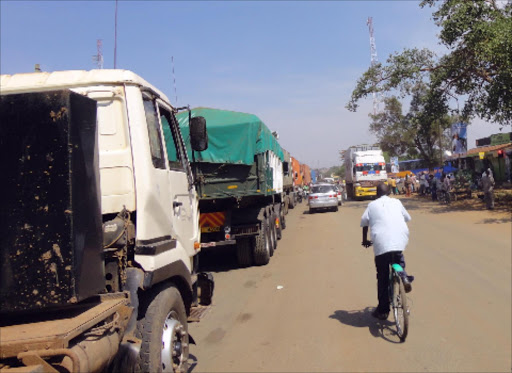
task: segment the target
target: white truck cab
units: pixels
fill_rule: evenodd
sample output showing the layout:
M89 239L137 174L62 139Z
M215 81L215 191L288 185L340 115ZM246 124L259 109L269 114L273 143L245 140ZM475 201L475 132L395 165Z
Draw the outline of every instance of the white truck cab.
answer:
M118 213L124 209L131 213L136 213L136 240L135 259L146 272L157 271L170 262L181 261L192 272L192 258L200 246L200 232L198 228L198 201L181 135L174 117L174 109L165 95L138 75L128 70L106 70L42 72L1 76L2 94L19 93L54 90L67 88L97 101L98 136L102 214L106 216ZM163 139L162 125L171 126L173 138ZM172 141L176 150L174 154L167 154L165 141ZM184 250L171 250L178 246Z
M196 293L198 276L196 255L200 249L198 198L184 142L175 115L177 111L161 91L130 70L104 70L43 72L1 75L0 87L2 96L68 90L97 101L97 133L103 237L105 263L106 293L129 292L133 311L123 341L130 340L136 351L140 351L138 366L144 371L153 371L167 365L166 371L187 371L189 337L186 323L191 307L197 300ZM47 114L56 118L73 113L64 107ZM206 125L203 118L194 118L200 125L199 133L206 136ZM92 369L80 360L80 367L68 364L71 370ZM172 136L164 137L163 126L170 126ZM146 320L145 314L153 311L161 313ZM162 349L150 349L156 343L165 345ZM98 360L97 356L87 356L88 363Z
M350 147L345 153L345 177L348 197L352 199L357 199L367 197L375 198L377 186L379 182L383 182L387 183L386 165L382 150L378 146L370 145L360 145Z

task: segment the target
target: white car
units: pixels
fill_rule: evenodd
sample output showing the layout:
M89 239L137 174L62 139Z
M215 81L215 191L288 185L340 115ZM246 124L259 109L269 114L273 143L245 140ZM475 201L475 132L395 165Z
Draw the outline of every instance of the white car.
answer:
M321 184L315 184L311 186L310 195L309 193L308 198L309 212L312 213L316 210L321 209L331 209L338 212L338 203L337 190L335 190L335 186L333 184L323 183Z

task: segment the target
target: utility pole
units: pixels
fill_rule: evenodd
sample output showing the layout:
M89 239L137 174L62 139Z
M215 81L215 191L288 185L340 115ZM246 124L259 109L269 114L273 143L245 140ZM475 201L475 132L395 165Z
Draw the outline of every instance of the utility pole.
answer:
M373 21L372 17L367 18L367 24L369 28L370 40L371 62L371 67L375 67L378 62L377 52L375 40L374 36ZM377 114L379 110L380 98L375 91L372 93L373 99L373 115Z
M115 7L115 32L114 51L114 69L116 69L117 65L117 22L118 4L118 0L116 0Z

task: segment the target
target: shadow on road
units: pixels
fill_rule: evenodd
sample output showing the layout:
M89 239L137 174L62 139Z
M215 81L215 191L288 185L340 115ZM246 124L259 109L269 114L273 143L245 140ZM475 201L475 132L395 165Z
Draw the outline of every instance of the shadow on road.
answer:
M399 337L394 329L394 323L390 319L383 321L376 319L371 316L372 309L369 307L364 308L366 309L352 311L338 310L328 317L334 319L343 324L355 327L367 327L372 336L381 338L391 343L401 343ZM392 318L391 314L389 318Z
M197 358L193 354L189 354L189 357L188 362L189 366L188 373L192 373L195 368L197 365Z

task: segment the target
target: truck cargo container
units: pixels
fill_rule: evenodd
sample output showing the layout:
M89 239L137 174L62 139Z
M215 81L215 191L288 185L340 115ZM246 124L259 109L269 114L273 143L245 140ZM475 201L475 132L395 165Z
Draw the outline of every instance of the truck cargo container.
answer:
M295 194L293 177L292 166L292 158L289 152L283 149L284 156L283 169L283 203L284 215L288 214L288 209L293 209L295 206ZM285 227L285 219L281 223L282 226Z
M311 182L312 181L311 176L311 171L309 166L305 164L301 164L301 171L304 185L309 185Z
M295 188L303 185L302 175L301 171L301 167L300 162L296 159L297 158L291 157L292 163L293 179Z
M208 149L201 152L192 151L190 142L186 141L196 185L200 198L199 207L200 211L201 243L202 248L213 250L219 246L236 245L236 255L239 266L262 265L267 264L276 249L282 215L283 189L283 168L284 154L277 140L263 122L253 114L206 108L198 108L179 113L177 117L186 140L190 131L189 121L196 116L204 117L208 124Z

